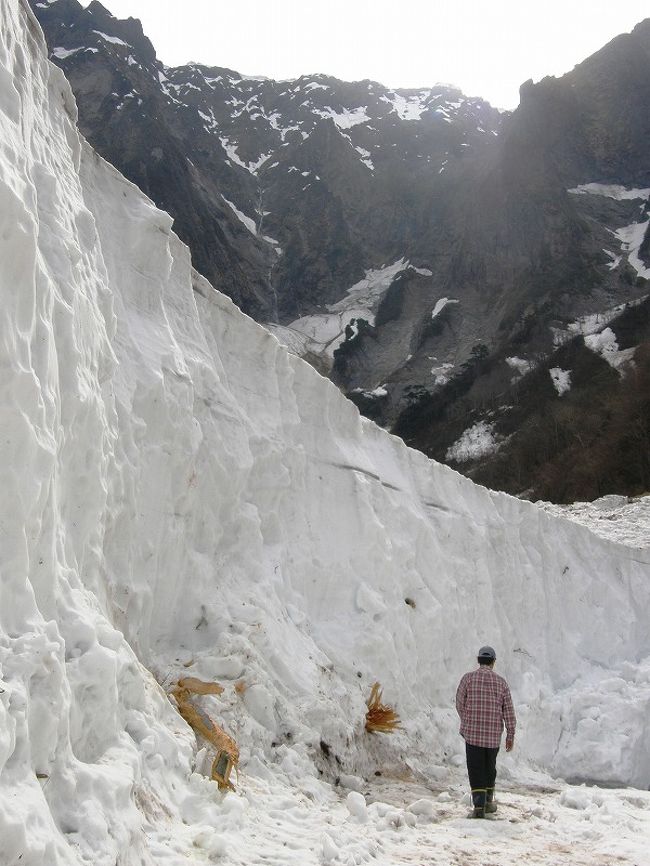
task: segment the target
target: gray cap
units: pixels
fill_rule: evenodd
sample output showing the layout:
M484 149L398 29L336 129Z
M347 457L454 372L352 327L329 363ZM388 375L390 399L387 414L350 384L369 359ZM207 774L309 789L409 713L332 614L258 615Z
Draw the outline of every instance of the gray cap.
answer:
M490 646L485 646L481 647L478 653L478 659L496 660L496 654L494 649Z

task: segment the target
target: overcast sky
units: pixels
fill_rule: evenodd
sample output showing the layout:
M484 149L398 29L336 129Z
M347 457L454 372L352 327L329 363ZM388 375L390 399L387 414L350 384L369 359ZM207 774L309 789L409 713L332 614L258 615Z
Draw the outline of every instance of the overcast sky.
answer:
M139 17L161 60L168 65L180 65L191 60L234 69L240 73L282 79L320 72L350 81L369 78L394 88L431 86L438 82L457 84L466 94L482 96L501 109L517 106L519 85L526 80L564 74L619 33L629 32L634 25L650 15L650 0L427 0L239 0L101 0L116 17Z

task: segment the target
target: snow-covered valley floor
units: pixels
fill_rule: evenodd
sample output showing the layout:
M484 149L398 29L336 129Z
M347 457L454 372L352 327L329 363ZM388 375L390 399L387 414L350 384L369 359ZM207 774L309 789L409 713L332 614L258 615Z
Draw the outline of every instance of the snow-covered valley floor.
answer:
M435 866L519 866L523 864L592 866L646 866L650 833L650 793L629 789L612 790L559 783L509 783L499 795L498 814L482 821L468 819L469 801L463 779L443 790L432 790L411 780L381 779L360 786L360 793L320 784L318 796L314 796L313 782L309 797L298 788L275 783L270 776L266 779L243 776L241 793L228 793L223 802L225 830L196 826L188 829L187 839L160 839L161 864L168 861L163 853L200 857L223 854L227 862L241 866L314 866L322 864L396 866L400 864L431 864Z

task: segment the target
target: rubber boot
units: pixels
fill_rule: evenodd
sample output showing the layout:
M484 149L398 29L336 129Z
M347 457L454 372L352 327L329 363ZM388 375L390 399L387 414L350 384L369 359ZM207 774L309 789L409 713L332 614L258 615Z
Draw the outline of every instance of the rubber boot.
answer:
M470 817L477 818L485 818L486 802L486 789L474 789L472 792L473 812Z
M497 804L494 799L494 788L490 789L487 789L486 793L485 810L485 814L495 813L497 810Z

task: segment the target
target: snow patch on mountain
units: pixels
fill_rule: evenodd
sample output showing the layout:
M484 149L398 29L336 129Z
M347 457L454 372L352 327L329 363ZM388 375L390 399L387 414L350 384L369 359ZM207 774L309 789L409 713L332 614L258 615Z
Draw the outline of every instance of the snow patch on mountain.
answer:
M515 370L517 374L511 381L514 382L526 375L532 370L534 369L535 365L531 360L520 358L516 356L512 356L505 359L508 366Z
M379 98L392 106L392 110L403 120L411 121L418 120L426 109L426 99L431 96L429 91L424 91L406 96L391 91Z
M73 49L66 49L62 47L56 47L51 51L52 55L58 59L66 59L73 56L79 52L85 50L81 47Z
M445 459L460 463L479 458L497 452L500 446L495 431L495 424L491 422L479 421L465 431L455 443L447 449Z
M379 304L395 278L411 265L402 257L394 263L378 269L368 269L363 279L351 287L340 301L327 306L325 312L301 317L285 326L267 324L266 327L291 351L301 355L309 353L323 355L331 361L335 350L346 340L346 328L354 321L363 319L373 326Z
M627 257L630 264L639 276L650 280L650 270L641 259L639 255L640 248L650 225L650 218L643 221L631 224L623 227L615 231L615 235L621 244L622 251L627 253Z
M631 360L634 356L635 348L631 348L624 350L619 350L618 342L614 333L611 328L607 327L598 333L584 336L585 345L593 351L600 355L611 366L620 371L620 368Z
M434 380L434 385L439 386L445 385L450 381L451 373L454 368L454 363L446 362L441 365L435 366L430 370Z
M371 152L359 146L355 146L355 150L360 154L361 158L361 162L365 164L373 172L375 167L370 157L371 157Z
M220 136L219 139L223 148L226 152L230 160L236 164L244 168L254 176L260 167L272 156L273 153L261 154L255 161L245 162L239 157L238 152L239 145L233 144L226 136Z
M129 48L133 50L132 46L118 37L108 35L100 31L96 30L90 31L95 34L105 41L111 44L123 46Z
M607 256L609 256L611 260L607 265L608 269L612 270L616 269L622 260L622 256L618 255L607 249L603 248L603 252L605 252Z
M569 391L571 386L571 371L557 367L549 369L549 372L553 385L559 396L561 396Z
M596 334L603 330L606 326L627 309L635 307L641 304L648 298L647 294L599 312L586 314L567 324L564 328L552 326L553 342L555 346L560 346L579 335L586 336Z
M650 224L650 219L645 219L620 228L612 232L620 243L622 251L627 254L628 261L638 275L646 279L650 279L650 270L640 258L639 253L640 248ZM645 203L650 197L650 188L628 188L618 185L595 183L581 185L567 191L572 194L587 194L605 196L619 201L628 200L642 200L641 209L645 209ZM609 265L610 270L616 267L620 261L611 252L604 251L614 259Z
M222 194L222 198L226 204L230 207L237 217L242 223L253 235L257 235L257 229L255 221L251 218L247 216L237 208L235 204L227 199Z
M328 106L323 109L312 108L312 113L321 117L333 120L336 125L339 129L348 129L371 120L366 107L358 107L354 109L343 108L341 111L336 111Z
M458 299L452 299L444 297L437 300L431 314L431 319L435 319L443 310L447 306L451 304L456 304L460 303Z
M585 194L598 195L611 198L617 200L632 200L639 199L646 201L650 196L650 188L627 188L621 185L597 183L590 183L581 185L567 190L570 194Z

